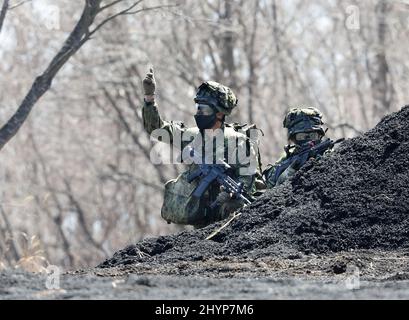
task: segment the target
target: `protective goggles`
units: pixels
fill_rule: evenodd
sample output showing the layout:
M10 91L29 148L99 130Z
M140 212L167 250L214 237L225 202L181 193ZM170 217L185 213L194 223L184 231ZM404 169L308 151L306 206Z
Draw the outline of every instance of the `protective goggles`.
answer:
M297 133L295 136L295 140L298 141L315 141L320 139L321 138L321 134L317 132L304 132L300 133Z
M204 104L198 103L196 104L197 112L196 110L196 115L213 115L215 113L213 108L211 106Z

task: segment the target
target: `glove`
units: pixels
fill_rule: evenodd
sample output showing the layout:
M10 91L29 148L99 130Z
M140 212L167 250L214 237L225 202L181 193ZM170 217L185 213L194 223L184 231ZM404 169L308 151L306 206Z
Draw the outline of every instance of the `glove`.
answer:
M150 68L150 70L147 74L144 80L143 79L143 84L144 94L150 96L154 95L155 93L156 86L156 82L154 77L154 73L152 68Z
M218 194L217 198L217 202L219 202L221 204L228 201L232 199L232 195L228 193L223 189L225 188L220 188L221 192Z
M222 191L217 197L218 209L216 213L216 221L218 221L223 220L227 218L233 213L243 206L243 204L241 200L236 200L231 197L231 194L227 193L226 191Z

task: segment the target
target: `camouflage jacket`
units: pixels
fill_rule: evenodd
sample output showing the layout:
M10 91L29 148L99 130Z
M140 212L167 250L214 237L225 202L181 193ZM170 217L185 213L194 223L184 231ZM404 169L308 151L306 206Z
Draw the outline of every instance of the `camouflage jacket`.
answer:
M295 146L287 146L288 148L288 152L284 152L280 157L274 164L270 165L269 164L265 170L264 169L263 175L265 179L266 184L269 189L281 184L295 174L296 170L291 167L287 168L278 178L276 182L274 178L275 176L276 170L280 165L283 161L287 160L290 157L295 154L295 150L296 150Z
M283 183L287 180L294 176L297 170L291 167L291 166L281 173L281 174L275 181L275 176L277 168L281 165L281 163L288 159L297 154L298 148L294 145L287 145L285 149L289 151L284 152L278 160L272 165L268 165L266 169L264 170L263 174L268 190ZM324 156L333 151L329 149L325 151Z
M253 141L250 141L245 134L236 131L227 124L222 128L223 138L223 148L217 148L215 143L207 143L208 137L203 137L204 134L196 127L187 127L181 122L166 121L161 118L156 102L150 103L145 102L142 110L144 127L147 132L155 136L155 131L159 129L164 132L168 133L169 139L163 139L162 141L182 150L185 146L190 145L197 150L201 150L205 154L213 156L212 163L215 159L222 158L234 169L230 174L237 182L242 182L247 192L252 195L255 191L255 174L258 168L252 166L258 163L257 154ZM211 210L208 206L216 200L225 203L217 208L216 212L207 212L208 221L203 221L203 225L226 218L230 213L242 206L241 201L229 199L221 193L219 186L215 183L206 192L203 197L204 201L201 202L202 210ZM240 157L239 152L250 153L245 161L240 161ZM184 174L189 173L195 170L196 165L192 163ZM231 144L236 147L227 147ZM228 161L233 158L234 162Z

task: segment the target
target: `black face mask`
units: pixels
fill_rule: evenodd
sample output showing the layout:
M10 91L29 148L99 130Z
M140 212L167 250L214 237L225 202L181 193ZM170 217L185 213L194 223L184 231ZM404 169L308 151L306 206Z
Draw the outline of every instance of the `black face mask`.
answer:
M210 129L216 124L217 118L216 114L215 113L211 115L195 115L195 120L197 125L200 130Z

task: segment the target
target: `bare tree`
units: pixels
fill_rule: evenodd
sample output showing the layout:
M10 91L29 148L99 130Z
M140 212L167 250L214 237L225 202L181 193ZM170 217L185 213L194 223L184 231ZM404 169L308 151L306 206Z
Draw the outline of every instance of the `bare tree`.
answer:
M37 77L28 93L25 97L15 113L0 130L0 149L16 134L27 118L31 110L36 103L51 87L52 81L59 71L72 56L101 28L110 21L120 16L131 14L135 14L147 10L161 8L161 6L157 6L149 8L143 8L138 10L134 10L137 5L144 1L142 0L136 1L131 5L124 9L114 14L110 15L93 27L94 21L98 15L121 2L123 0L117 0L103 6L101 6L102 0L85 0L85 5L80 18L78 22L55 57L54 57L44 73ZM8 3L6 1L3 6L6 12Z

